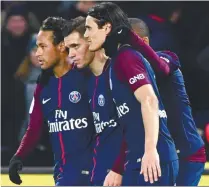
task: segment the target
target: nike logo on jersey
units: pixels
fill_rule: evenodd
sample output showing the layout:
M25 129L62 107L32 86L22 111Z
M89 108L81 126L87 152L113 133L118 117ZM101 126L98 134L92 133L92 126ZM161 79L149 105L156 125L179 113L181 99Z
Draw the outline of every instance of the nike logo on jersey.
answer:
M121 34L122 32L122 28L119 32L118 30L118 34Z
M46 104L49 100L50 102L51 98L45 100L44 98L42 101L43 104Z

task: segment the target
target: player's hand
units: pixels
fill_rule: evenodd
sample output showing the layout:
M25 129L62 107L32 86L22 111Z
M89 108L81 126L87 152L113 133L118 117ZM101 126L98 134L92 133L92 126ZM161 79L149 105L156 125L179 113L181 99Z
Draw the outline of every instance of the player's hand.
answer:
M111 31L110 36L112 40L117 40L117 42L122 43L124 43L126 41L126 37L128 37L131 33L131 29L125 26L119 26L115 28L115 29Z
M10 159L9 168L9 177L12 182L19 185L23 182L22 181L19 175L18 171L21 171L23 166L22 162L20 158L16 156L13 156L11 160Z
M158 181L158 178L161 177L161 172L159 156L156 148L154 149L150 149L152 150L145 151L144 155L142 159L141 165L141 169L140 174L143 174L144 176L144 180L147 182L153 183L154 181Z
M124 26L119 26L115 28L114 28L106 38L105 43L104 41L103 47L105 50L106 55L110 57L114 56L116 53L118 48L118 44L121 43L122 45L125 41L130 31L130 29L128 27Z
M107 175L103 184L103 186L121 186L122 182L122 175L119 174L111 170Z

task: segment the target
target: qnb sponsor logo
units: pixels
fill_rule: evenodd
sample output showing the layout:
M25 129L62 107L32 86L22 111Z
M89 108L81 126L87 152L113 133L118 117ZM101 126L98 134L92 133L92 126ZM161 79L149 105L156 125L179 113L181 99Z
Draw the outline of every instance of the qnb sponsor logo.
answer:
M78 129L86 128L88 125L87 118L78 119L74 119L72 117L69 121L65 120L66 121L58 121L57 118L55 122L52 122L48 121L49 133L65 131L73 130Z
M111 120L107 122L103 122L102 120L102 122L98 122L94 121L95 129L96 129L96 133L100 133L107 127L116 127L117 125L117 124L114 119L111 119Z
M115 108L117 108L118 116L119 118L126 114L130 111L129 106L128 108L127 103L123 103L123 104L117 107Z
M129 83L132 84L136 83L139 79L140 80L145 79L145 78L144 74L139 74L129 79Z
M165 110L159 110L158 113L160 118L167 118L167 115Z

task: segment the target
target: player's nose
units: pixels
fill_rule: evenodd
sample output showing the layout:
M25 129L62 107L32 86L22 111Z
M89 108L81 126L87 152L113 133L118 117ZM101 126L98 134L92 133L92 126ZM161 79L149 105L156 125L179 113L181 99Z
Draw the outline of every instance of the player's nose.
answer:
M89 36L87 29L84 34L84 38L88 38Z
M40 56L41 53L40 48L37 48L35 55L36 57Z
M70 50L68 55L71 60L74 60L72 59L76 57L76 53L74 49Z

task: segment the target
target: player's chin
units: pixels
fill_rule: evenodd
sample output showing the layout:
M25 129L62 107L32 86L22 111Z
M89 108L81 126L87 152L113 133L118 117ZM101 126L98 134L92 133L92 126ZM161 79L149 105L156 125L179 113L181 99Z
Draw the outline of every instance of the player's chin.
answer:
M84 65L82 64L78 64L75 66L79 69L85 68L84 67Z
M102 48L100 46L96 46L91 44L89 47L89 51L94 52L99 50L100 49Z
M44 66L46 65L42 65L40 66L42 70L46 70L50 67Z
M88 64L77 64L76 68L77 67L79 69L85 68L87 65Z

